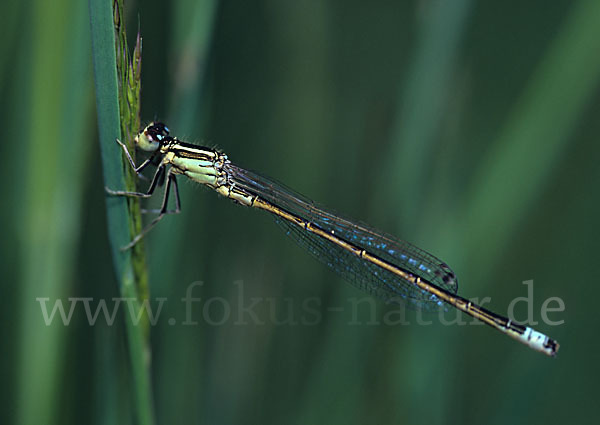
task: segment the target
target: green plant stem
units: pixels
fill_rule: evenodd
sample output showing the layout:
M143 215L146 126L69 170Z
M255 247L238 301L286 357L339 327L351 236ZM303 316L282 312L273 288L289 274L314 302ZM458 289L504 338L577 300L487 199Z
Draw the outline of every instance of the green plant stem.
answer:
M89 4L96 90L96 98L104 182L107 187L120 188L125 186L124 166L121 152L114 139L121 137L115 47L112 1L108 0L90 0ZM140 309L140 299L136 283L136 276L131 251L121 251L120 247L126 245L130 239L131 222L126 200L118 197L107 197L107 210L108 230L114 265L120 285L120 290L122 297L135 300L136 308ZM154 416L149 369L150 363L149 347L144 328L133 322L131 316L126 314L125 318L135 394L137 421L141 424L152 424Z

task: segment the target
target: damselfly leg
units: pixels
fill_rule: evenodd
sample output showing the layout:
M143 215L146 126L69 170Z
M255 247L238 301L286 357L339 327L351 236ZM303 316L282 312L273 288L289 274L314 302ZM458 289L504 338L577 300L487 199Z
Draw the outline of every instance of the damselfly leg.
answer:
M123 251L131 248L137 244L166 214L178 214L181 210L181 204L176 177L172 167L170 167L163 163L160 163L157 168L151 181L149 188L146 192L118 191L105 187L106 192L113 196L119 196L143 198L150 198L153 194L157 186L162 184L166 168L166 180L167 180L163 194L163 199L160 209L142 210L142 213L154 213L158 214L139 234L134 237L130 243L122 247ZM142 170L151 163L156 154L157 150L146 160L140 166L136 166L126 146L117 139L117 143L123 148L129 163L138 176ZM175 209L169 211L168 207L171 185L174 185L175 197Z

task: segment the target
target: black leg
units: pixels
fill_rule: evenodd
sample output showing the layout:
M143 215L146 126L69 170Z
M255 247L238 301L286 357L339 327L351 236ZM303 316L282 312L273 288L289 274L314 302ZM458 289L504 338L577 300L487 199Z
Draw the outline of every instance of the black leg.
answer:
M118 191L114 191L105 186L105 190L111 195L116 196L121 196L136 197L147 198L151 197L160 179L164 173L165 169L165 165L161 164L157 168L150 185L146 193L138 192Z
M136 236L133 239L129 244L121 248L123 251L131 248L139 242L161 219L167 214L180 212L180 205L178 189L176 177L171 168L167 171L167 183L164 191L162 205L159 211L159 215ZM168 203L171 185L174 185L176 197L176 209L173 211L168 211Z
M149 209L151 210L143 209L141 211L141 213L146 214L176 214L180 213L181 209L180 194L179 196L178 185L175 174L169 173L169 180L168 185L173 184L175 189L175 210L163 210L162 208L158 209Z

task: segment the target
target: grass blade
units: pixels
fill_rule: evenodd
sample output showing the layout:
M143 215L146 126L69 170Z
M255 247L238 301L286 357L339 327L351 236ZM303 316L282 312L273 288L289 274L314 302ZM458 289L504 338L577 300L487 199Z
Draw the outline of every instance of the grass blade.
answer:
M89 4L92 38L100 144L105 183L107 187L120 188L125 186L124 166L122 161L117 161L116 158L122 158L122 154L114 140L120 136L120 124L115 47L115 39L113 29L113 12L110 1L95 1L90 0ZM109 234L115 268L119 282L122 297L136 300L137 308L141 307L136 278L131 251L123 251L119 249L130 241L130 229L135 226L131 224L126 199L115 197L107 198L107 214ZM131 317L125 315L136 400L137 421L142 424L153 424L152 396L149 370L150 354L144 327L134 324Z

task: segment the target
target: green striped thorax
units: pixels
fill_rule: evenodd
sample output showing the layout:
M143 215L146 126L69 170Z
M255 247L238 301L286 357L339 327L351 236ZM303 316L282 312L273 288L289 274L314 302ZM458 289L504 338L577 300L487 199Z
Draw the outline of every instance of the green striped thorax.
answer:
M206 147L185 143L169 135L169 128L161 122L153 122L146 127L136 136L134 140L137 147L145 151L151 152L162 156L161 164L172 166L172 173L184 175L200 184L206 185L221 192L226 192L222 186L230 187L224 166L229 163L226 155L220 152Z

